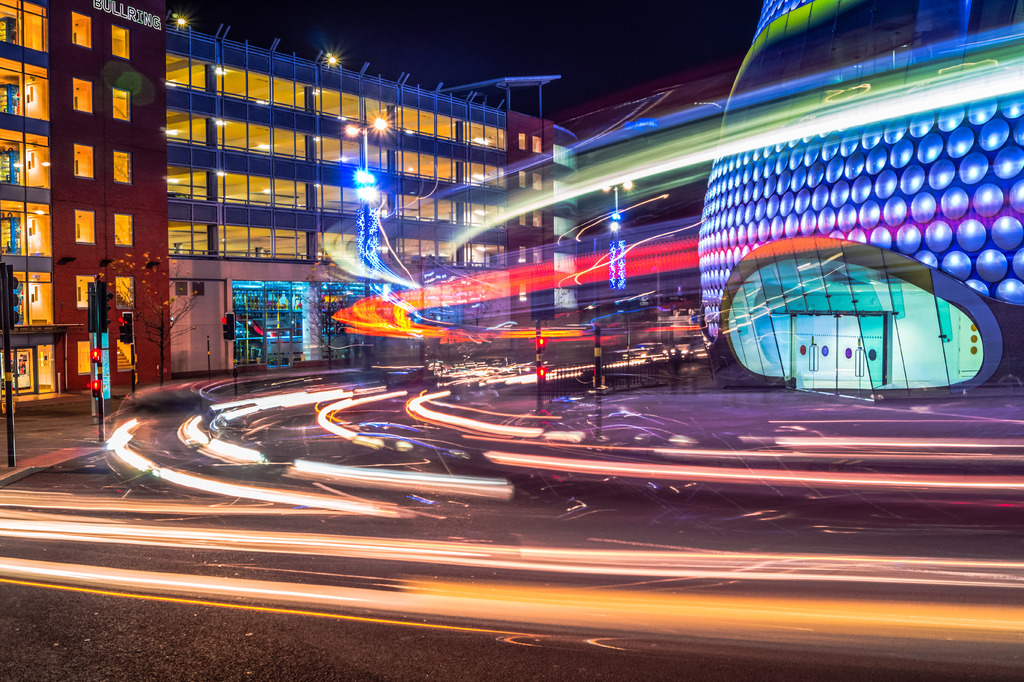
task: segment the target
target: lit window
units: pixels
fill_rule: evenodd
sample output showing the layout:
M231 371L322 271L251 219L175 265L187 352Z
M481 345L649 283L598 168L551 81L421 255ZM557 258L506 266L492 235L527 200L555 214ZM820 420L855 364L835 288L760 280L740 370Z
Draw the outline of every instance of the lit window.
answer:
M542 153L543 149L542 148L542 141L540 137L536 136L532 136L532 149L533 153Z
M129 91L116 88L112 88L112 112L113 118L117 120L130 121L130 95Z
M93 112L92 81L73 78L73 110L89 113Z
M74 12L72 12L72 43L87 48L91 48L91 17Z
M134 307L135 300L134 295L134 277L127 276L123 277L119 276L115 278L115 300L117 309L130 309Z
M526 133L518 133L518 146L519 150L524 151L528 150L526 138L527 138Z
M130 59L129 30L115 25L111 27L111 51L113 56L125 59Z
M532 183L532 188L535 190L543 190L543 177L541 173L531 173Z
M527 173L524 171L518 171L518 186L521 188L525 188L527 185Z
M535 227L542 227L542 211L533 211L532 214L532 225Z
M79 341L77 345L78 351L78 360L77 364L78 370L78 374L82 374L86 375L90 374L91 368L90 345L90 341Z
M133 246L133 215L129 214L114 214L115 240L115 246Z
M93 146L74 144L74 174L76 177L89 178L94 178L93 159Z
M81 243L95 243L95 215L93 211L88 210L74 209L76 242Z
M94 277L89 275L75 275L76 289L76 302L77 308L82 309L88 308L88 285L94 281Z
M114 182L122 184L132 184L132 157L131 152L113 151L113 176Z

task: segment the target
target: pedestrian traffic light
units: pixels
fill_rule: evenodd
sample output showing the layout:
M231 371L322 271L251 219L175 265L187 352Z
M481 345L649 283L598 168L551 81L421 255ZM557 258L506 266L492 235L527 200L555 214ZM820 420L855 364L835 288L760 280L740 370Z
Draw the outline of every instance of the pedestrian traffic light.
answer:
M95 398L101 397L102 387L102 381L99 379L95 379L88 382L93 396Z
M4 268L4 275L7 280L7 302L10 306L10 327L22 322L22 285L14 275L14 269L13 265L6 265Z
M547 370L545 366L541 366L537 368L537 376L539 380L543 380L546 378Z
M134 343L133 314L132 312L122 312L119 318L119 339L121 343L128 344Z
M546 347L547 339L544 337L537 336L536 339L536 343L538 352L542 351Z
M235 313L227 313L222 317L223 335L224 340L233 341L235 340Z
M90 352L90 359L93 364L100 364L102 361L102 348L93 348Z

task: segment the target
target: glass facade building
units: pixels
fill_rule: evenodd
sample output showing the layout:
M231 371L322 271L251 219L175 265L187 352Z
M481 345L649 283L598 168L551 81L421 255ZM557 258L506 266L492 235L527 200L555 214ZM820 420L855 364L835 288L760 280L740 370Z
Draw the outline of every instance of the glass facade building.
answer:
M1024 6L1015 0L877 0L766 0L753 45L737 78L724 130L753 138L771 128L773 140L717 160L709 182L699 245L703 309L709 335L753 379L819 391L876 395L889 391L959 389L1002 381L1018 372L1019 352L1002 342L1024 310L1024 93L994 86L984 93L999 64L1011 69L1024 44ZM899 116L880 119L872 109L899 111ZM815 121L843 123L832 128Z
M347 305L383 286L409 287L478 268L504 266L507 241L501 220L505 207L506 111L465 100L340 67L326 58L315 61L191 31L167 28L168 239L172 281L203 282L204 296L215 297L245 325L244 338L235 344L233 361L238 365L289 366L298 361L324 359L310 320L319 306L307 302L323 298L321 283L333 281L344 287L328 295L332 305ZM365 169L375 176L377 220L367 230L358 217L368 204L358 195L357 171ZM177 340L177 373L206 369L189 365L188 347L202 347L213 328L197 328ZM214 369L230 368L227 348L214 353ZM195 306L215 310L213 301L199 301ZM370 272L357 268L370 262Z

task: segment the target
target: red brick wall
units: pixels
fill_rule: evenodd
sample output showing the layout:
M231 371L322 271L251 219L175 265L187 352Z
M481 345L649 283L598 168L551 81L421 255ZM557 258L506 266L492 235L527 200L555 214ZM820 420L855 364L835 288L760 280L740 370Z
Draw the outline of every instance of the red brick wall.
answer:
M93 8L91 0L58 0L51 4L49 22L52 210L55 316L56 324L72 325L66 338L70 390L86 388L87 376L77 374L77 341L87 339L86 311L76 308L75 275L102 275L113 292L115 276L135 277L137 362L142 384L158 380L159 347L147 337L140 317L147 315L155 321L155 311L168 297L166 172L165 33ZM94 210L96 218L96 244L75 243L74 209ZM94 180L74 177L73 145L77 143L94 147ZM72 78L86 79L93 82L93 114L72 110ZM92 18L92 48L85 48L71 43L71 15L74 11ZM122 247L114 245L114 213L125 213L134 215L134 246ZM131 91L131 122L113 119L111 112L113 86ZM132 185L116 184L113 179L113 151L132 153ZM111 55L111 26L115 24L130 30L130 60L124 60ZM167 7L164 1L132 0L118 6L132 6L164 19ZM118 312L111 301L111 364L116 346ZM111 371L112 384L121 392L129 385L129 373L115 371ZM57 347L57 357L63 359L65 348ZM75 258L72 262L59 265L61 258ZM159 266L147 269L148 262L158 262Z

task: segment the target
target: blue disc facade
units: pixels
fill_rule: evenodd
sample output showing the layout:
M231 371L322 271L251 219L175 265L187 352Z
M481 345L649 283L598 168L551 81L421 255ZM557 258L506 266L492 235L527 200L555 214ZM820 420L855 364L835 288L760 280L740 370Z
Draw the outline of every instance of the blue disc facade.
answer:
M1011 95L928 111L904 118L799 139L719 159L710 176L699 246L703 307L710 336L718 336L724 289L736 264L759 245L794 237L825 237L869 244L905 255L949 275L979 293L1009 304L1024 304L1024 95ZM892 58L923 59L925 40L946 44L1009 26L1017 19L1016 3L1004 1L898 0L766 0L753 49L736 86L735 95L832 68L838 74L831 88L859 82L851 66L892 52ZM787 20L808 27L802 33L786 32Z

